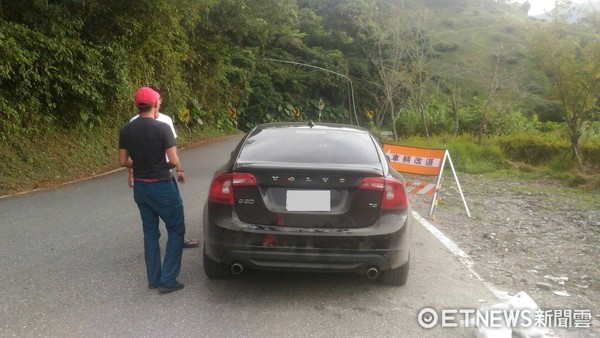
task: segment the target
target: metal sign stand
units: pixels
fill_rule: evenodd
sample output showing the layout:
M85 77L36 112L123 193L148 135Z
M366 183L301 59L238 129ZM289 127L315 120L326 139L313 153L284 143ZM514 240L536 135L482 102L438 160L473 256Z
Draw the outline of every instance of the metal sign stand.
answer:
M442 162L439 173L435 191L432 200L429 213L429 216L433 218L435 209L437 203L436 203L439 191L441 187L441 183L446 160L447 159L449 163L456 183L464 205L466 211L469 218L472 218L468 207L461 187L454 167L448 150L446 150Z

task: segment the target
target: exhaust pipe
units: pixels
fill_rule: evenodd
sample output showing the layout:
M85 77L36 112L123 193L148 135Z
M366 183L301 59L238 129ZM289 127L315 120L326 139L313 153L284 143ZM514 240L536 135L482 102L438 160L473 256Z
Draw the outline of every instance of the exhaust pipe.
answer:
M238 262L235 262L231 265L230 270L233 275L239 275L243 272L244 268L242 264Z
M367 271L366 275L367 275L368 278L372 280L377 279L377 278L379 275L379 270L375 267L370 267Z

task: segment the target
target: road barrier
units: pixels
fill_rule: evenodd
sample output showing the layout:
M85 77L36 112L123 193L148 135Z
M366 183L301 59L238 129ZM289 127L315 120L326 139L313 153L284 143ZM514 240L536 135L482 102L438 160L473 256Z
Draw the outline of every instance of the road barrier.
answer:
M405 185L408 191L413 194L424 195L433 195L435 192L436 185L431 183L407 180L406 182L405 180Z
M439 192L441 188L441 183L443 172L446 162L449 163L469 219L471 216L461 187L449 153L448 149L436 149L384 144L383 149L393 168L400 172L428 176L437 176L437 182L435 185L426 183L407 181L406 184L407 190L415 194L422 194L433 195L430 207L429 216L433 218Z

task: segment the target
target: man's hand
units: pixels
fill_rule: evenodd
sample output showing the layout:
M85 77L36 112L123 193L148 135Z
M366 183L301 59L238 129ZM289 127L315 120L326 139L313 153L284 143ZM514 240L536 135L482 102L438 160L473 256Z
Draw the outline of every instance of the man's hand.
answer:
M134 184L133 169L129 169L128 172L129 170L129 174L128 183L129 187L133 188Z
M178 170L176 171L177 175L177 181L182 184L184 184L186 180L185 177L183 170Z

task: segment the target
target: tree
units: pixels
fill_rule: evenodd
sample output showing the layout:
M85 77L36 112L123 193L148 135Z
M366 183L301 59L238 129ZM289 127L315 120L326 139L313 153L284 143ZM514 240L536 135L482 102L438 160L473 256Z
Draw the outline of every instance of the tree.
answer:
M549 82L550 88L549 92L550 98L560 102L566 123L568 127L572 153L581 171L582 165L579 150L579 142L582 135L583 126L592 119L597 109L598 95L600 88L600 42L597 31L585 27L571 26L564 21L555 16L555 20L547 25L540 26L533 39L533 52L538 66L545 74Z
M376 69L381 82L382 96L381 108L376 116L376 125L379 130L388 112L391 116L394 139L398 139L396 127L396 123L408 99L408 94L409 72L404 62L406 57L405 51L402 47L403 42L402 37L402 19L397 15L392 15L388 23L378 35L375 47L370 58Z
M430 35L432 30L431 15L425 7L421 9L416 10L409 14L412 19L413 25L410 31L411 33L408 39L408 53L412 67L412 73L414 77L412 83L412 93L411 98L414 106L421 117L426 138L429 137L429 129L427 121L426 110L427 91L429 79L429 70L431 59L430 59L432 50L430 42Z
M495 98L496 93L500 87L499 80L499 76L500 56L497 54L493 54L493 62L494 62L492 70L489 74L489 82L487 88L486 97L483 104L482 109L482 115L480 124L478 132L478 139L480 144L484 136L487 134L490 111Z
M397 141L396 123L403 112L408 108L415 109L421 117L425 135L429 137L425 105L428 76L427 70L431 50L429 42L429 34L431 29L430 16L427 8L419 8L415 9L392 5L381 13L380 30L372 31L375 43L375 47L369 58L377 70L382 86L383 97L382 110L377 119L379 127L388 111L391 117L394 137Z
M449 82L442 78L439 78L438 82L449 97L449 103L447 104L448 108L452 111L453 117L453 134L458 136L459 132L460 124L459 114L460 110L463 105L462 100L462 88L457 83L456 79L451 79ZM455 69L455 73L460 74L460 69L457 63L453 68Z

